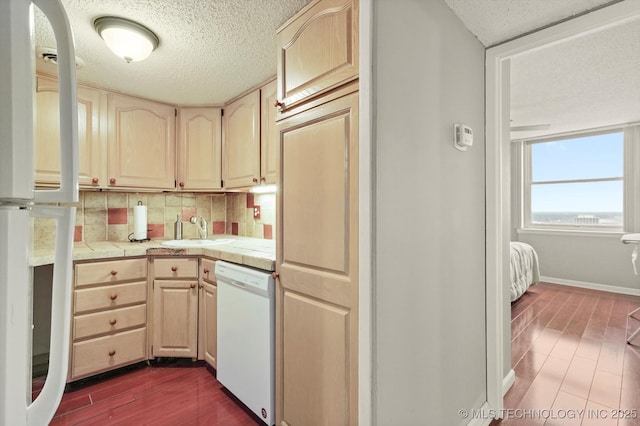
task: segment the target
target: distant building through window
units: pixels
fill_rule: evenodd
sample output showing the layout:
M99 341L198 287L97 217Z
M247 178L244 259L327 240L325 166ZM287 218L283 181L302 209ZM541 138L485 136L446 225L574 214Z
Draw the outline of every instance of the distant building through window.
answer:
M624 133L619 131L605 133L589 134L539 141L526 142L525 147L525 167L524 184L525 222L528 227L538 227L621 230L624 222Z

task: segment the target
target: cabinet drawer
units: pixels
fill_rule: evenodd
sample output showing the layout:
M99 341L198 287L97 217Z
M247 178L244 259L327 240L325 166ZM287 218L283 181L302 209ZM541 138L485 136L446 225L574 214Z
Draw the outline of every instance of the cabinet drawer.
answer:
M204 281L209 283L216 284L215 271L215 260L203 258L201 260L200 272L200 276Z
M71 377L76 378L111 369L145 359L146 328L141 328L72 344L73 346L73 359Z
M147 281L115 285L84 289L75 290L74 295L74 313L78 313L109 308L114 308L146 301L147 289Z
M198 278L198 258L175 258L156 258L154 261L154 278Z
M127 281L132 280L145 279L147 275L147 262L146 258L139 258L135 259L130 259L91 263L75 264L75 283L76 287L86 286L86 285Z
M79 339L111 332L116 332L121 330L138 326L144 326L146 323L146 304L133 306L78 316L74 318L73 329L73 335L74 339Z

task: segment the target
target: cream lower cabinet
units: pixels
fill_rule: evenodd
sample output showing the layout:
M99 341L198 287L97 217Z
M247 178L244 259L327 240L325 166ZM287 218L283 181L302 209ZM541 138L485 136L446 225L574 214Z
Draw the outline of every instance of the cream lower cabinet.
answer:
M196 360L198 353L198 258L187 258L171 257L169 258L155 258L151 259L153 271L153 328L152 357L190 357Z
M147 261L146 257L97 262L77 263L74 268L73 316L72 325L72 340L68 380L72 381L147 359Z
M278 275L276 298L276 424L292 426L335 425L356 425L358 421L358 131L358 96L356 92L278 122L279 143L281 155L278 177L277 210L277 269Z
M212 367L217 368L217 287L215 277L215 260L205 258L201 258L200 275L199 315L198 359L204 360Z

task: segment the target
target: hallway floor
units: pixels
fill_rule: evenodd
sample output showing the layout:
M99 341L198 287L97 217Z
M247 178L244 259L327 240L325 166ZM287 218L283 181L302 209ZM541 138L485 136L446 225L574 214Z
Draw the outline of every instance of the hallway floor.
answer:
M515 383L505 396L505 420L493 421L490 425L559 425L640 426L640 336L631 345L626 343L626 337L640 326L640 320L628 317L628 313L640 305L640 297L630 296L545 283L541 283L531 287L527 293L512 305L512 362L516 376Z

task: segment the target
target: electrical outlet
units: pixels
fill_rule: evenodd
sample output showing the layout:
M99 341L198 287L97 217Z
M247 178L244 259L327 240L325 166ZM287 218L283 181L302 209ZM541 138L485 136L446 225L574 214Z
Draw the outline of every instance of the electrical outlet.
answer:
M253 215L254 219L260 219L260 215L261 211L260 210L260 206L258 205L254 205L253 210Z

